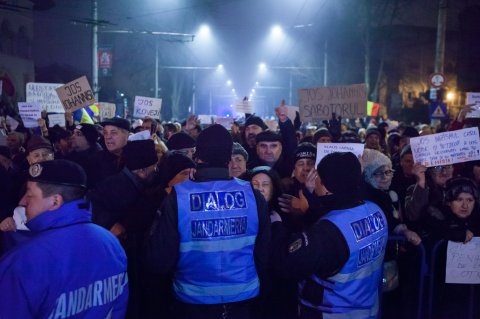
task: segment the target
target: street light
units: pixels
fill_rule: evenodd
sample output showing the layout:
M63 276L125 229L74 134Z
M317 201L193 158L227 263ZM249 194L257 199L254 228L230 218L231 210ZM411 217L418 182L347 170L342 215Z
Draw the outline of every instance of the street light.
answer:
M281 27L278 25L276 25L272 27L271 32L273 37L277 38L282 36L283 35L283 31Z
M265 63L260 63L259 65L259 69L262 71L266 70L267 67Z

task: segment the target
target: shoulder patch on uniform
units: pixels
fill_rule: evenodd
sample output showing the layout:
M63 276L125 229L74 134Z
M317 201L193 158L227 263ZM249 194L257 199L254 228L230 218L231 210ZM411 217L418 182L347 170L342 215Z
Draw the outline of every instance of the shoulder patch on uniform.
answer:
M292 253L298 250L302 247L302 239L297 239L297 240L293 242L293 243L289 245L288 249L289 253Z

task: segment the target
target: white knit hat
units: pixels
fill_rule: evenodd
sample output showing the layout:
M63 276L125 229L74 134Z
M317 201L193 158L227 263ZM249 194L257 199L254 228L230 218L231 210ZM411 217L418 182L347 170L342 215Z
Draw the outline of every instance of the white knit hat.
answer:
M375 187L373 175L376 170L382 166L386 166L390 169L392 169L392 163L390 159L385 155L379 151L371 149L364 149L362 159L364 171L363 172L366 181L370 184Z

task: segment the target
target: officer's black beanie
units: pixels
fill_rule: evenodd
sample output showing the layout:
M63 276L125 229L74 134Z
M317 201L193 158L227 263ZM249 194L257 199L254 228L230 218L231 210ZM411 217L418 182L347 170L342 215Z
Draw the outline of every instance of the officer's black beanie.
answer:
M219 167L228 167L228 164L231 159L233 144L232 138L229 132L222 126L218 124L215 124L203 130L199 135L197 139L196 152L196 157L204 162L208 163L210 166Z
M361 166L357 157L352 152L337 152L326 155L318 164L317 171L322 182L329 191L335 194L342 195L340 194L349 195L358 194L362 177L361 172Z

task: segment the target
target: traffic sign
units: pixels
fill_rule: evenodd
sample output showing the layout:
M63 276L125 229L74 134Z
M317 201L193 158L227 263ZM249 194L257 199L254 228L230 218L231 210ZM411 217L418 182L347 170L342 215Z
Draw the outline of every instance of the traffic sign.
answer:
M447 106L445 103L431 102L430 109L430 118L433 119L439 119L441 120L448 119Z
M430 75L429 80L431 86L437 88L443 87L446 83L446 78L444 74L442 73L437 72Z

